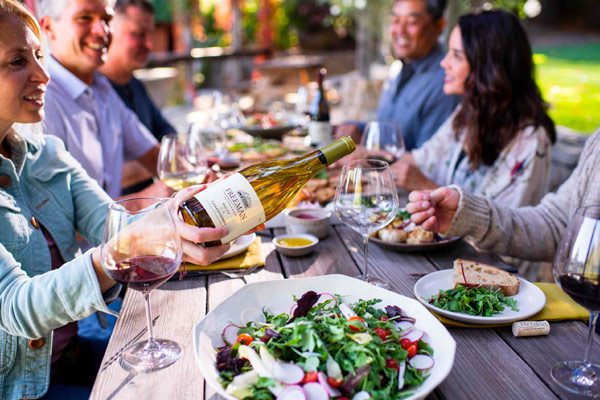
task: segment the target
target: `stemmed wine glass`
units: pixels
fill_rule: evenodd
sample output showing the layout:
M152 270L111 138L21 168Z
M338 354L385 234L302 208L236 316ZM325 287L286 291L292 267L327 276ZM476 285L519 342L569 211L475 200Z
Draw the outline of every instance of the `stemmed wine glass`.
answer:
M562 239L554 259L553 272L555 279L564 291L578 303L587 308L590 312L588 341L583 361L567 361L556 364L552 369L552 378L563 388L571 392L591 396L600 395L600 366L591 362L591 355L593 339L600 305L600 206L589 206L577 209L568 225L566 234Z
M334 200L334 210L342 222L361 234L364 246L364 267L362 273L358 278L379 287L388 288L388 283L368 275L368 240L370 234L382 228L392 221L399 207L399 201L393 177L387 162L375 159L360 159L350 161L344 165L338 183Z
M392 161L401 157L405 150L404 141L399 126L393 123L372 122L368 122L365 127L361 137L360 145L372 155L376 157L378 155L386 159L386 161Z
M128 203L141 199L129 199L111 203L107 216L101 248L101 262L106 274L119 283L128 285L130 289L141 291L145 299L149 339L129 346L122 352L122 359L126 366L139 372L147 372L162 369L174 363L181 356L181 348L175 341L154 338L150 300L150 292L170 278L180 267L182 256L182 243L176 227L173 214L165 205L166 199L155 199L154 205L139 211L128 211Z
M201 142L196 135L188 134L169 134L162 137L158 160L157 171L160 180L168 186L175 190L179 190L192 185L203 183L208 173L208 165L204 154L204 150Z

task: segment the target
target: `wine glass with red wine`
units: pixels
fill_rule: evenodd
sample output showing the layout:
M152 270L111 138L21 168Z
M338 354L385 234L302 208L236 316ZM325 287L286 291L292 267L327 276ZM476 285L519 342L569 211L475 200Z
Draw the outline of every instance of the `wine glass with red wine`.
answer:
M563 388L571 392L588 396L600 396L600 365L593 364L590 359L596 323L600 309L600 206L589 206L577 209L568 225L566 234L562 239L555 257L553 271L555 279L564 291L579 304L587 308L590 312L588 341L583 361L567 361L556 364L553 368L551 374L554 380Z
M130 211L128 205L133 201L139 201L139 199L130 199L115 202L109 206L101 249L101 262L106 273L114 280L142 293L145 299L149 339L132 345L125 349L122 354L122 359L126 366L139 372L149 372L164 368L174 363L181 356L181 348L175 341L154 338L150 300L150 292L168 280L179 268L182 256L182 246L172 213L165 204L166 199L155 199L154 205L139 211Z

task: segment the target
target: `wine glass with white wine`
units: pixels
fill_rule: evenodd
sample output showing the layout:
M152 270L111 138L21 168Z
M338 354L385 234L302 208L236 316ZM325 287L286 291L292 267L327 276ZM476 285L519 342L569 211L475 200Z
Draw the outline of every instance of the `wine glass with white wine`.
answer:
M199 139L196 135L188 134L169 134L162 138L157 167L159 179L168 186L175 190L180 190L186 187L203 183L208 173L208 166L203 147Z
M405 150L404 140L398 125L394 123L368 122L365 126L364 130L362 134L360 146L369 152L369 158L383 159L388 162L392 162L398 159L404 154Z
M364 266L361 274L358 278L379 287L388 288L387 283L368 274L368 243L369 235L385 226L393 220L399 207L399 201L393 177L387 162L375 159L358 159L346 163L342 170L336 190L334 205L335 212L342 222L358 232L362 236L364 248Z

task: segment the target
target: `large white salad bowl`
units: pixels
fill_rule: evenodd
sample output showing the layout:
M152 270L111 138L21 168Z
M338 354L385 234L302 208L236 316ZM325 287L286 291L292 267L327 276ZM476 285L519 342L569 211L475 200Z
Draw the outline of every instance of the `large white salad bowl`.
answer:
M216 392L228 399L235 400L220 384L218 372L215 367L216 348L225 345L221 335L224 327L230 323L244 324L249 320L256 320L261 314L260 310L264 307L275 313L288 312L294 303L293 296L299 297L307 291L312 290L318 293L324 292L343 295L346 303L350 304L362 299L378 298L383 301L376 306L382 308L388 305L397 305L410 316L416 318L415 326L426 333L424 338L434 350L434 364L429 377L408 399L423 399L448 376L451 370L455 357L456 343L444 326L421 304L417 300L383 289L371 285L360 280L342 275L327 275L319 277L261 282L249 284L238 290L209 313L194 328L194 351L200 370L206 381Z

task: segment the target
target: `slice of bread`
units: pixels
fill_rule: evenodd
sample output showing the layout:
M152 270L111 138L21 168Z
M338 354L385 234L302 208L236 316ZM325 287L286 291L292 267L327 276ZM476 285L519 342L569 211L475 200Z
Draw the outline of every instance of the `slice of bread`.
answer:
M499 290L506 296L512 296L518 293L520 282L516 277L509 273L498 268L472 261L460 259L454 260L453 288L460 284L470 287L484 287L493 290Z

